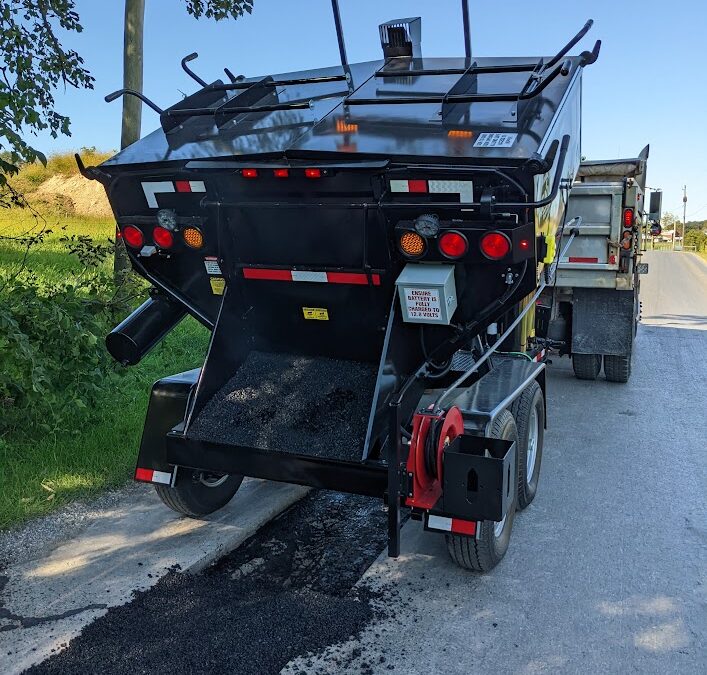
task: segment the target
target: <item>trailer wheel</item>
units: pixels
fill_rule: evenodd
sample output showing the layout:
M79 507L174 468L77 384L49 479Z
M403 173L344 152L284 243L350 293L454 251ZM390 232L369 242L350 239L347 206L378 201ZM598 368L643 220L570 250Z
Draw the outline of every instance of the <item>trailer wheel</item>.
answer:
M517 498L517 493L504 519L500 522L488 521L481 521L477 523L477 531L475 536L466 536L453 534L445 535L449 554L453 561L462 568L479 572L487 572L494 568L504 556L508 548L515 515ZM490 433L492 437L518 442L518 431L512 414L507 410L503 410L494 421Z
M532 381L514 402L511 408L516 424L518 432L518 495L517 508L521 510L527 507L533 500L537 491L541 465L544 433L545 405L542 390L537 381Z
M216 511L226 505L236 493L243 480L243 476L233 475L217 475L184 468L179 468L177 472L177 479L174 487L156 484L155 489L162 502L177 513L193 518L200 518Z
M598 354L572 354L572 364L575 375L578 379L589 380L595 380L600 372L602 363L602 356Z
M627 355L604 355L604 370L606 378L609 382L625 383L629 380L631 373L631 354Z

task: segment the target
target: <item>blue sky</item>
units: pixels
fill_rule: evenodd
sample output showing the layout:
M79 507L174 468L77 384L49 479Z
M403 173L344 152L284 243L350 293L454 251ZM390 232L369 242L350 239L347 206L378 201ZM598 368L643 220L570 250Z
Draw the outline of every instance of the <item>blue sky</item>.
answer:
M707 81L704 45L707 26L707 4L699 0L643 0L595 0L591 3L547 0L538 3L525 0L470 0L474 56L553 54L590 17L596 23L580 48L590 48L595 39L603 39L601 59L585 72L583 103L583 154L592 159L635 156L647 142L651 144L648 185L664 188L663 209L682 215L682 185L688 184L688 219L707 219ZM255 0L254 13L235 22L196 21L184 11L182 0L146 0L144 92L165 108L194 89L194 83L180 70L179 59L191 51L199 52L199 59L191 65L208 81L221 77L223 66L248 76L334 65L339 59L329 0ZM50 153L89 145L108 150L119 147L121 104L104 104L103 95L121 87L123 0L76 0L85 31L64 41L81 52L97 82L92 93L70 90L57 96L58 110L72 119L72 138L39 138L40 148ZM377 24L395 17L422 16L424 56L463 55L460 0L340 0L349 60L353 62L380 58ZM143 135L159 126L158 118L146 107L143 113Z

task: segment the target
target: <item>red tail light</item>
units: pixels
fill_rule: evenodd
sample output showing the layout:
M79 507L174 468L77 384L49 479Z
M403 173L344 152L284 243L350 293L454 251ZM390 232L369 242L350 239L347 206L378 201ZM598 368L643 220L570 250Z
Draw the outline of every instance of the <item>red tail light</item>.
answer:
M241 173L244 178L253 179L258 177L258 170L253 168L245 168L247 169L243 169Z
M511 244L510 240L505 234L498 232L490 232L482 235L480 242L480 248L483 255L492 260L499 260L505 257L511 251Z
M467 253L468 249L468 241L464 235L455 231L448 231L441 236L438 243L441 253L448 258L459 258Z
M289 169L285 168L278 168L273 170L274 176L277 178L288 178L289 176Z
M144 236L141 230L136 227L131 225L128 225L123 228L122 236L126 244L132 248L138 249L143 247L144 242Z
M630 208L625 208L623 215L623 219L624 227L627 228L633 227L634 223L634 211Z
M308 168L306 169L305 170L305 175L307 178L314 179L321 178L322 173L320 169L316 168Z
M174 243L174 237L171 231L161 226L158 226L153 229L153 242L159 247L163 249L168 249L172 247Z

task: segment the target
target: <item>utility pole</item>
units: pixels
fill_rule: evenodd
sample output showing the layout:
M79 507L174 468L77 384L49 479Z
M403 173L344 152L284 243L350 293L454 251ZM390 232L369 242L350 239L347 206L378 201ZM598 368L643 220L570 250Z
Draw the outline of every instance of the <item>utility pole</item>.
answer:
M686 227L686 208L687 202L686 185L684 185L683 190L683 219L682 242L682 250L684 250L685 229Z
M142 93L143 85L143 36L145 5L145 0L125 0L124 46L123 59L123 86ZM140 139L141 123L142 102L134 96L123 96L123 108L121 142L121 150ZM124 245L121 241L117 241L116 245L114 265L114 274L119 283L123 275L131 268Z

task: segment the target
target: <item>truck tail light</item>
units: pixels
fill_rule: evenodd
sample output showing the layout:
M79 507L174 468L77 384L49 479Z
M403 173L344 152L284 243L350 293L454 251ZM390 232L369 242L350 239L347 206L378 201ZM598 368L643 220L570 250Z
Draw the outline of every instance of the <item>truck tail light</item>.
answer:
M161 226L158 226L153 229L153 242L159 247L163 249L168 249L172 247L174 243L174 237L171 231Z
M122 231L122 237L127 245L136 249L142 248L144 241L144 236L141 230L132 225L126 225Z
M199 249L203 247L204 243L204 238L202 232L198 228L192 227L187 227L182 232L183 239L186 245L193 249Z
M273 173L276 178L288 178L289 176L289 169L285 168L277 168L273 170Z
M406 255L412 257L419 257L425 252L426 246L425 240L421 235L416 232L409 231L402 234L399 241L399 245L402 252Z
M468 241L464 235L455 231L448 231L441 236L438 243L440 251L446 257L455 259L461 257L467 253L468 249Z
M258 170L254 168L246 168L242 170L241 175L245 178L250 179L254 179L258 177Z
M488 232L481 237L480 242L480 248L483 255L492 260L499 260L505 257L511 251L511 242L507 235L500 232Z
M310 179L314 179L321 178L322 174L321 169L317 168L308 168L306 169L305 170L305 176Z
M623 224L625 228L629 228L633 227L634 223L634 210L630 208L625 208L623 214Z

